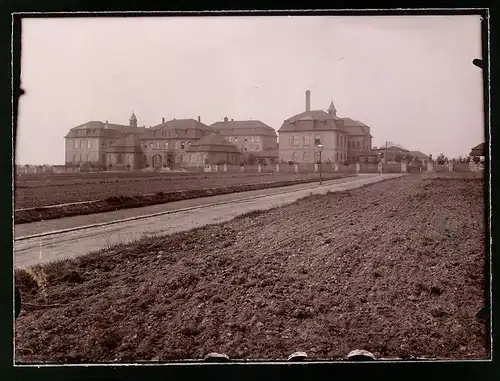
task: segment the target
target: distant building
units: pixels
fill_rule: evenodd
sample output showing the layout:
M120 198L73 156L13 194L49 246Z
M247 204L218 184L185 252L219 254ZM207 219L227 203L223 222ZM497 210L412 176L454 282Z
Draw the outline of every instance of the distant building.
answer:
M278 157L278 152L277 133L273 128L258 120L240 121L229 120L226 116L223 120L210 125L211 129L217 132L229 142L237 146L246 161L252 161L266 163L272 163L277 161Z
M133 112L129 120L129 125L112 124L107 122L91 121L78 126L71 129L65 137L66 141L66 165L105 167L110 167L114 169L139 169L147 167L176 167L189 164L193 161L191 155L195 153L194 148L188 151L192 144L215 133L210 127L201 122L201 118L196 119L175 119L167 121L163 118L161 123L151 128L138 127L137 118ZM230 144L225 146L228 154L234 154L235 145ZM209 162L214 156L213 154L209 156Z
M306 91L306 104L305 111L286 119L278 131L279 137L279 161L301 163L314 163L319 161L319 143L323 146L321 157L323 162L342 163L349 160L355 162L359 160L359 156L364 153L371 153L372 137L370 133L370 127L358 121L347 118L341 118L337 116L337 111L332 101L327 111L310 109L310 91Z
M143 127L137 127L137 119L134 112L129 121L129 125L111 124L107 122L95 121L90 121L71 129L65 137L66 142L65 145L66 150L65 159L65 164L74 165L86 163L95 163L103 166L106 165L108 149L119 139L131 134L136 135L143 134L147 129Z
M486 150L485 149L485 143L483 142L472 148L470 153L469 154L469 155L471 159L474 157L478 157L482 160L484 160Z
M392 145L386 144L388 145L379 148L375 147L373 148L372 152L377 154L383 162L394 162L403 161L403 159L406 155L410 154L410 151L397 145L391 144Z
M223 136L216 132L212 132L212 133L192 143L187 150L187 155L185 161L186 165L215 164L221 165L224 164L238 165L240 162L242 154L236 145L225 140Z

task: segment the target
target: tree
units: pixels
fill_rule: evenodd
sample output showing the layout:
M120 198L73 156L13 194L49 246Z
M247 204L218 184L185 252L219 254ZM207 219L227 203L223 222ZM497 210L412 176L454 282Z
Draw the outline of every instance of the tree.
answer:
M475 164L477 164L481 161L480 158L481 157L475 156L474 156L473 160Z
M447 159L443 153L440 153L437 158L437 163L440 165L444 165L446 161L446 159Z
M402 162L402 155L398 154L395 156L395 162L400 163Z

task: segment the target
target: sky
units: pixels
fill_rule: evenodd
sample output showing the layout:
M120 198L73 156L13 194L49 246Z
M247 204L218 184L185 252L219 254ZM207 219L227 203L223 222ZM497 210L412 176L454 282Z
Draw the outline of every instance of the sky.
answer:
M16 152L16 164L64 164L64 137L69 129L93 119L126 125L133 111L140 125L155 126L163 119L200 118L209 125L226 117L238 120L260 120L278 130L284 120L305 110L305 90L311 90L311 109L326 110L333 99L339 116L359 120L371 127L375 147L389 141L435 156L442 152L450 158L468 154L471 148L484 140L483 90L482 71L471 63L474 58L482 58L480 16L208 16L202 17L65 18L23 19L22 26L21 84L26 93L20 100Z

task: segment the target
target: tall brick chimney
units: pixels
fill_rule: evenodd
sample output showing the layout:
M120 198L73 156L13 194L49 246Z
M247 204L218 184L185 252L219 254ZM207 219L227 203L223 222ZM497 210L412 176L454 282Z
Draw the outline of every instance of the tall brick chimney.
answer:
M198 122L201 123L201 116L198 116Z
M165 117L162 117L162 124L166 123L165 122Z
M310 111L310 94L311 94L310 90L307 90L306 93L306 111Z

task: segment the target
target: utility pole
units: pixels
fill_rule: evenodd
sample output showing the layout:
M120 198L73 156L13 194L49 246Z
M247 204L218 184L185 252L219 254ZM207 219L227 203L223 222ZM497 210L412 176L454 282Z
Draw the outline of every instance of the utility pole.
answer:
M384 160L387 165L387 140L385 146L385 151Z

